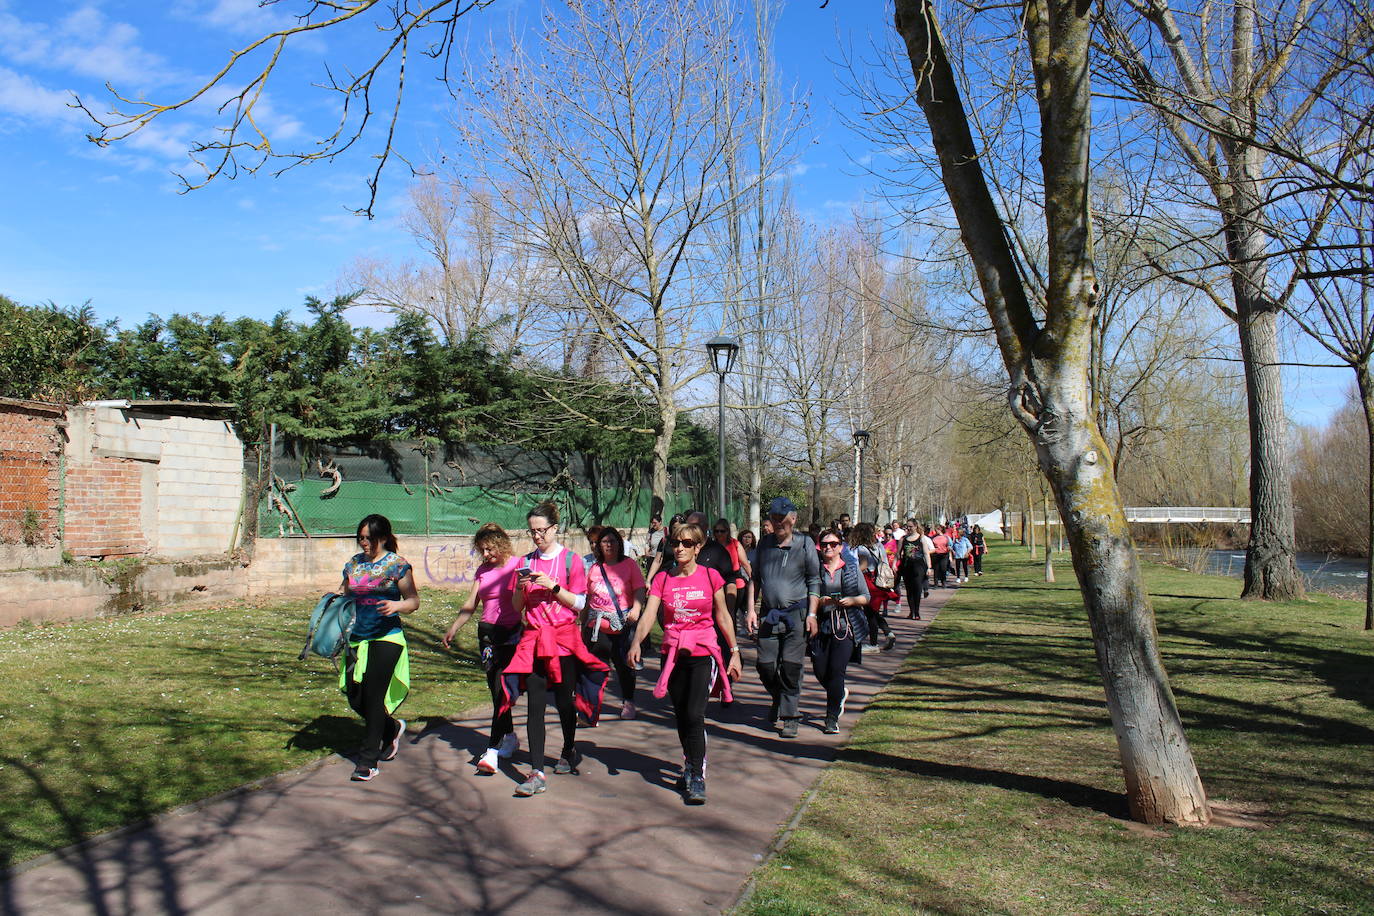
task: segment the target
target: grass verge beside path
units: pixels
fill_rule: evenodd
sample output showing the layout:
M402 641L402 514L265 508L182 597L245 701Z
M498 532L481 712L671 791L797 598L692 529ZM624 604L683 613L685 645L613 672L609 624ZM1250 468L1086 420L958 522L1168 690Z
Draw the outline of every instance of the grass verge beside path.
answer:
M324 658L297 661L313 601L308 599L14 628L0 635L0 868L356 745L362 739L362 726L337 688L337 673ZM464 595L423 589L421 608L406 621L411 656L412 692L400 711L414 733L426 723L481 705L486 697L485 680L476 656L474 623L461 634L456 657L438 645Z
M1374 638L1361 632L1362 604L1323 597L1296 603L1241 602L1238 581L1152 566L1145 575L1154 600L1163 652L1193 751L1211 798L1260 820L1263 828L1153 829L1125 821L1123 783L1082 602L1071 571L1061 564L1058 584L1043 583L1042 564L1026 561L1024 549L995 545L984 576L959 589L891 685L869 706L836 764L828 768L799 827L776 858L758 872L756 890L739 912L761 916L833 913L1052 914L1374 913L1374 687Z

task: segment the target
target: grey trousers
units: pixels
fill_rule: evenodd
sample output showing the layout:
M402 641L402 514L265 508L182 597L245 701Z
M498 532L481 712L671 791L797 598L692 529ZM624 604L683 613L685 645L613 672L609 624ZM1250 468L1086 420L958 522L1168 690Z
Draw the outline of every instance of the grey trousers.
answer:
M800 718L799 703L804 659L806 655L805 610L797 610L788 615L789 626L785 630L761 622L759 630L756 669L765 688L779 708L780 718L785 719Z

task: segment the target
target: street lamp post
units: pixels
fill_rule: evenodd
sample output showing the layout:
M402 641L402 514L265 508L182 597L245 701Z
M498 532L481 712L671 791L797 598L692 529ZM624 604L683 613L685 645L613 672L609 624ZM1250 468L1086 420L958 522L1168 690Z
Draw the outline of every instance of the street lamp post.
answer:
M718 518L726 518L725 438L724 421L724 377L731 371L740 348L739 340L729 337L719 336L711 339L706 344L713 370L718 377Z
M855 450L855 473L853 497L853 517L855 524L862 518L861 514L863 501L863 465L864 451L870 440L871 434L865 430L856 430L853 434L853 439Z

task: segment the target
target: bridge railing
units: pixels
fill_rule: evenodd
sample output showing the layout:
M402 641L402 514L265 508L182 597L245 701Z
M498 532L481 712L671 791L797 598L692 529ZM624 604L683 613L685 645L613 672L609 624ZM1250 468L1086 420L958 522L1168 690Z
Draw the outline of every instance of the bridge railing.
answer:
M1189 523L1250 524L1252 511L1247 507L1202 507L1182 506L1152 507L1125 507L1128 522L1144 524ZM1009 511L1006 515L1006 529L1013 532L1020 530L1023 512ZM1031 523L1037 528L1045 528L1047 520L1038 512L1032 514ZM1057 512L1051 512L1047 524L1053 528L1062 524Z

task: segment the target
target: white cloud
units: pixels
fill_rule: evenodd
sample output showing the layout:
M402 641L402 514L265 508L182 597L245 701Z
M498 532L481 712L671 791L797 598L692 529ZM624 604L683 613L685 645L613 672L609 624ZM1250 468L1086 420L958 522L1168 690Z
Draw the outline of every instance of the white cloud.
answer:
M26 21L9 13L0 13L0 55L13 63L64 71L77 75L137 88L163 84L173 79L174 75L163 57L140 46L138 29L128 23L110 20L99 8L85 4L54 23Z
M0 66L0 112L28 120L74 124L84 120L84 115L68 106L72 96L66 91L43 86L30 77Z
M295 24L295 18L278 10L275 6L264 6L257 0L215 0L207 6L204 2L190 2L179 0L171 8L175 15L216 31L227 31L235 34L256 36Z

